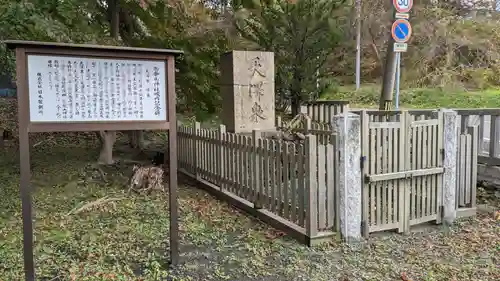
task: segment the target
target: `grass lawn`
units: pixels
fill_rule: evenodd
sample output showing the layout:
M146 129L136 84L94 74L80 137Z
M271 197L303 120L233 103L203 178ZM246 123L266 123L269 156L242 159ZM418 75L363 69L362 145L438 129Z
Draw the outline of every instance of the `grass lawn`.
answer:
M400 107L403 108L494 108L500 108L500 89L490 89L478 91L448 90L434 89L402 89L400 93ZM380 86L376 85L363 85L357 93L353 86L340 87L336 93L328 94L321 98L331 100L349 100L352 108L363 108L378 107L380 95Z
M77 143L70 142L67 135L61 135L37 145L32 152L35 215L36 257L38 280L232 280L237 281L350 280L497 280L500 275L499 262L500 246L499 242L500 224L491 214L482 214L475 218L460 221L450 229L432 225L409 235L390 234L374 235L367 241L352 248L337 242L314 248L303 247L281 233L241 213L201 191L187 185L180 186L181 250L182 265L174 269L165 268L169 223L166 195L158 193L148 197L144 195L127 195L125 181L132 167L124 164L104 169L105 178L89 164L97 159L97 141L91 137L79 138ZM21 209L19 195L19 168L17 147L13 144L0 154L0 273L0 281L23 280ZM83 208L82 206L103 197L113 199L104 204Z

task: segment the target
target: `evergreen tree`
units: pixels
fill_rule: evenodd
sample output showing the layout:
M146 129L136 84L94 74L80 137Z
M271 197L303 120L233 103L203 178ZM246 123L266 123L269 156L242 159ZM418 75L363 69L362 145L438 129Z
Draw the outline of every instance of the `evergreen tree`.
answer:
M298 114L303 101L319 95L329 87L328 83L323 83L318 87L317 82L321 77L328 76L329 72L326 68L326 63L331 55L333 49L339 45L342 35L339 22L344 0L253 0L257 3L253 8L240 10L235 21L235 27L244 38L255 44L255 48L266 51L271 51L275 53L276 85L277 110L291 104L292 115Z

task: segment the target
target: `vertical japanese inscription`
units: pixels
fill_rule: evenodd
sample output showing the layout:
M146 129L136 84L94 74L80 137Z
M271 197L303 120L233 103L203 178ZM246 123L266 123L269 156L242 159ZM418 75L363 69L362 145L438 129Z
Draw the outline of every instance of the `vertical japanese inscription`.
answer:
M159 117L161 108L160 107L160 93L159 84L160 86L159 79L159 69L158 67L154 67L153 73L154 77L154 83L153 81L154 89L153 87L154 105L154 114Z
M128 117L127 112L127 84L126 86L127 78L126 65L125 63L121 63L122 74L121 78L122 90L122 109L123 117L126 118Z
M80 114L81 110L80 105L80 83L79 78L80 78L78 70L78 63L75 59L73 62L73 75L74 95L74 115L75 115L77 119Z
M266 77L265 75L263 62L262 62L260 57L257 56L250 60L250 64L249 71L250 73L249 96L252 100L252 105L250 117L250 121L258 124L261 120L265 120L266 116L264 115L264 111L261 105L261 98L264 94L264 81Z
M67 110L68 116L67 114L68 119L72 120L74 116L73 115L73 93L73 70L72 63L69 59L67 62L67 89Z
M127 93L126 97L127 101L127 115L129 116L133 116L133 100L132 81L132 65L129 63L128 62L126 66L127 68Z
M83 121L87 116L86 107L86 101L85 97L86 97L85 93L87 90L85 79L85 64L81 61L79 61L79 69L80 81L79 79L80 85L80 93L81 91L80 100L80 107L81 117Z
M39 114L43 114L43 78L41 73L39 71L37 74L37 82L38 88L37 86L38 102L38 110Z
M143 78L142 80L143 74L143 69L142 64L138 64L138 90L140 94L139 95L139 118L144 118L144 106L143 99L144 101L143 82Z
M91 66L92 66L91 72L92 78L91 76L92 88L92 95L93 99L92 108L92 119L97 119L98 117L98 98L97 77L98 67L96 62L92 62Z
M68 97L67 92L67 80L66 65L64 61L60 61L61 72L61 98L62 102L61 106L62 110L62 118L64 119L68 119L68 115L67 98Z
M114 109L116 113L117 118L122 118L122 113L121 106L122 108L121 91L121 65L118 61L118 63L115 63L115 99L116 105Z
M74 57L65 57L34 55L28 55L28 70L30 102L30 121L54 122L104 121L109 120L117 121L124 120L166 120L166 92L165 61L143 61Z
M108 62L104 62L103 82L104 84L103 88L104 88L103 94L104 104L104 109L103 118L108 119L110 118L109 96L109 64Z

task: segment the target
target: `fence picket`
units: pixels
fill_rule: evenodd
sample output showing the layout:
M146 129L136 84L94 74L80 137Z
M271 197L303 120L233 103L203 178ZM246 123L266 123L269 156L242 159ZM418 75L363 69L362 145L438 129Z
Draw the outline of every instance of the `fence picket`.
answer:
M228 156L228 166L227 166L229 171L228 175L229 183L229 191L235 194L236 194L235 189L234 182L235 184L235 163L236 165L235 158L235 148L234 150L235 144L235 135L233 134L228 134L229 143L228 144L229 153Z
M290 181L289 179L291 192L290 197L290 206L291 208L289 217L290 221L295 222L297 221L296 217L297 211L297 193L298 169L299 169L297 160L301 158L300 152L300 144L296 145L292 143L292 149L293 153L290 156L290 162L292 169L291 168Z
M470 159L471 167L471 203L470 201L471 208L475 208L476 206L476 194L477 172L477 161L479 149L478 144L478 127L476 126L470 126L472 127L468 127L468 132L471 136L471 161Z
M386 128L379 129L381 141L381 170L380 172L384 174L389 172L388 153L388 139L387 141L388 133L387 135L388 129ZM380 220L381 218L380 224L388 224L388 209L387 211L388 201L387 199L389 182L382 182L380 187L381 197L381 201L382 201L381 205L378 205L377 208L380 208L380 214L381 212ZM387 122L386 117L382 115L380 122Z
M467 134L465 136L465 140L466 144L465 145L465 149L466 159L465 168L464 168L466 172L465 175L465 185L464 187L465 191L464 202L467 206L468 205L470 204L470 200L471 180L470 182L472 169L471 166L471 135Z
M431 143L432 137L432 128L435 126L424 126L424 148L423 150L425 157L423 161L423 168L428 169L432 160L432 150L433 144ZM433 187L432 180L433 176L424 176L424 185L426 189L425 192L425 216L429 216L433 213L431 211L431 207L432 195L431 197Z
M242 143L241 152L241 177L240 179L242 183L242 197L251 202L253 202L252 197L252 186L250 182L250 167L252 166L254 158L253 160L248 157L251 149L251 144L252 145L247 136L241 136L241 145Z
M322 230L326 229L327 224L326 223L326 215L327 211L326 206L327 193L326 189L325 170L325 158L326 154L325 151L326 145L316 143L316 147L317 151L314 152L317 154L317 169L318 189L318 200L317 198L318 204L318 227Z
M382 138L382 132L380 128L375 128L375 133L377 137L376 146L377 155L376 158L376 174L383 173L383 161L384 153L382 150L382 143L386 143ZM382 222L382 193L383 183L377 183L376 186L376 224L381 226ZM376 122L381 122L382 115L377 118Z
M246 141L245 136L241 135L237 135L238 142L237 143L238 148L237 149L237 157L238 161L237 170L237 183L238 195L244 199L248 199L248 196L246 195L246 191L248 187L246 180L247 178L243 176L247 167L247 163L245 161L245 150L246 152L245 141Z
M412 218L415 219L422 217L422 177L417 177L415 182L415 190L416 188L414 207L415 205L415 216ZM412 144L416 145L416 155L415 170L422 168L422 159L423 155L422 146L423 142L422 140L423 128L420 126L416 126L416 142ZM415 119L418 121L423 120L422 115L417 115Z
M439 128L439 126L434 126L430 128L430 137L429 135L431 147L429 148L430 153L430 157L429 168L431 168L438 167L437 162L437 156L438 158L440 152L437 146L437 131ZM436 193L437 183L438 177L431 177L431 178L428 183L433 185L435 188L431 189L431 191L429 195L430 199L430 212L432 213L436 213Z
M370 168L369 170L369 174L377 174L376 167L377 158L376 135L373 129L368 129L369 131L368 135L370 136L370 155L373 155L373 157L368 157L370 163L369 164ZM370 225L376 225L376 211L375 207L376 193L376 187L377 187L376 183L371 183L369 186L370 190L369 194L370 200ZM369 116L367 123L368 124L373 121L373 116Z
M263 160L262 172L263 174L263 182L262 184L265 191L265 200L263 200L263 208L270 209L271 209L272 203L272 194L270 180L270 171L272 171L270 165L270 151L271 147L270 142L268 139L263 139L261 146L262 150Z
M317 235L318 230L317 211L317 178L315 177L317 165L316 164L317 160L316 159L317 155L316 153L317 149L315 146L317 142L315 135L307 135L305 144L306 148L306 166L306 183L307 205L306 210L307 214L306 219L307 220L306 227L306 232L309 237L313 237Z
M334 151L335 136L331 133L326 144L326 178L327 214L326 214L328 221L327 223L328 227L335 227L335 213L336 215L335 206L336 195L335 192L336 188L334 175L338 163L334 161L334 157L335 149Z
M388 148L387 155L388 153L388 163L387 161L388 170L386 171L393 173L394 171L394 159L393 155L396 155L393 152L395 148L394 135L395 128L388 128L387 131L388 138L387 142ZM387 223L390 224L394 223L393 214L393 203L394 199L393 194L395 180L388 181L387 200ZM391 116L389 121L394 122L396 121L394 116Z
M399 145L398 148L398 162L397 171L400 172L406 170L409 161L407 141L409 141L407 130L408 129L407 122L408 114L405 112L399 115L399 121L401 125L399 129L398 136ZM407 199L408 189L409 185L407 180L403 179L399 179L397 182L397 209L398 232L401 233L405 231L406 223L409 219L407 217L406 207L408 203Z
M285 143L283 147L283 166L282 164L283 176L282 180L283 184L282 186L283 202L283 215L285 218L289 218L289 183L289 166L290 168L289 156L290 152L291 154L290 145Z
M283 216L283 212L282 203L283 194L282 187L283 189L282 178L283 156L281 142L277 140L276 145L276 167L275 165L276 171L276 180L277 196L276 200L277 214L281 216Z
M276 181L277 176L278 162L279 160L277 154L277 141L275 140L270 140L270 154L271 158L270 161L271 167L270 171L271 175L271 184L270 182L271 190L271 212L276 213L277 211L277 179Z
M458 179L459 185L459 191L457 194L457 198L460 199L455 201L457 202L456 206L465 206L465 190L464 190L466 183L466 175L467 171L465 169L466 157L466 153L465 149L466 145L466 137L463 135L459 135L459 166L457 170L457 171L459 175Z
M411 143L411 147L412 152L411 157L411 170L416 170L417 168L416 163L417 165L417 156L418 150L417 152L418 139L417 134L418 136L418 127L412 127L410 128L411 132L411 141L408 143ZM410 201L409 201L411 213L409 219L415 219L416 217L416 213L417 209L416 204L416 192L417 186L416 179L412 178L411 180L411 184ZM409 122L413 121L414 117L410 115L411 121ZM408 224L407 228L408 226L409 228L409 222Z

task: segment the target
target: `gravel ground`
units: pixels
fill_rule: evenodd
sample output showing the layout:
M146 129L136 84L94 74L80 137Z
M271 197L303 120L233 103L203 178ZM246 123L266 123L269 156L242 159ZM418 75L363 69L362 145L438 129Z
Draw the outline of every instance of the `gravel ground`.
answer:
M493 211L459 221L451 228L429 225L418 227L409 235L382 233L371 235L370 239L354 246L348 246L337 241L317 247L309 248L298 244L283 233L245 215L224 203L189 185L180 186L179 192L182 264L174 269L166 268L169 226L168 209L165 194L155 193L149 196L126 193L126 181L131 171L130 165L102 168L104 176L90 164L98 158L98 143L93 134L33 134L32 141L36 146L32 151L32 179L35 189L34 196L37 278L44 281L129 280L143 281L164 280L232 280L236 281L361 280L457 280L500 280L500 215L494 211L500 207L499 198L485 188L478 187L479 201L492 207ZM7 149L0 152L0 271L0 281L23 281L22 228L20 213L18 152L15 142L7 145ZM1 123L15 132L15 108L0 114L6 121ZM113 199L93 206L88 204L103 198Z
M36 219L35 223L37 272L39 280L233 280L237 281L346 280L499 280L500 220L491 213L481 214L475 218L461 220L451 228L432 225L420 227L409 235L386 233L372 235L369 240L352 247L336 242L312 248L300 245L282 233L248 217L224 203L216 200L204 192L187 185L180 187L181 246L182 264L174 269L164 268L167 258L164 254L168 246L168 214L164 194L128 195L124 192L126 178L131 168L125 165L103 169L107 180L99 179L100 173L87 164L98 156L93 141L86 147L81 142L77 146L39 145L33 153L33 180L36 186L35 203ZM0 155L0 181L7 184L0 189L0 207L3 211L0 215L0 281L22 280L22 269L20 203L18 197L18 166L15 147ZM490 205L498 206L498 199L482 188L478 191ZM104 197L117 200L82 209L83 205Z

